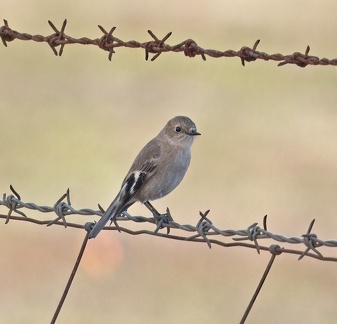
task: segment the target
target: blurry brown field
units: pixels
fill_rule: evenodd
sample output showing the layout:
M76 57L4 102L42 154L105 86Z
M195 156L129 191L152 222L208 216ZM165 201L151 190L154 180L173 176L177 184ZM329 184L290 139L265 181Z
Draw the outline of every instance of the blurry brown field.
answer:
M202 135L194 144L191 166L183 182L172 194L153 204L163 212L168 206L179 223L197 224L199 211L211 210L210 219L220 228L242 229L268 215L270 231L288 236L305 234L311 219L317 219L313 231L322 239L337 239L337 172L336 127L337 75L335 67L277 67L277 63L258 61L241 66L239 58L215 59L188 58L176 53L163 54L154 62L146 62L141 49L117 49L110 63L107 58L108 53L91 46L66 46L62 57L55 57L48 45L17 40L0 49L0 113L1 127L0 190L8 193L10 183L18 190L23 200L51 206L69 187L75 208L97 208L97 202L106 207L114 197L132 161L139 149L161 129L168 119L176 115L186 115L193 119ZM146 236L133 236L107 231L89 243L77 275L59 318L59 323L238 323L271 256L240 248L227 249L214 246L210 251L205 244L181 242ZM259 51L287 54L304 50L310 44L312 56L336 58L336 1L325 1L324 6L315 1L279 2L259 1L213 2L209 4L199 1L160 3L141 1L78 2L70 7L66 1L55 3L33 1L29 4L4 0L0 5L1 18L7 19L12 29L33 34L52 34L47 19L60 27L64 19L68 19L67 34L77 37L101 38L98 23L107 29L117 25L115 36L125 40L149 41L148 28L160 38L172 31L168 44L176 44L191 37L202 47L224 50L251 46L260 38ZM0 222L1 265L0 316L1 323L47 323L51 319L74 263L84 235L83 231L58 227L44 227L12 220L7 226ZM333 323L336 317L336 264L303 258L299 263L294 255L281 255L277 259L249 317L247 323ZM145 207L137 204L128 211L136 215L149 215ZM75 217L76 221L84 223L96 217ZM336 257L333 248L323 252Z

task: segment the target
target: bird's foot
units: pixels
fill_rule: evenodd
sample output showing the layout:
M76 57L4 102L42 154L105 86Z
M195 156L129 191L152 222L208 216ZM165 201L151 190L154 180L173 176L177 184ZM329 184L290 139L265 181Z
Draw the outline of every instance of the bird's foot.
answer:
M173 219L170 213L169 209L168 207L165 214L155 213L153 213L154 219L157 226L154 232L155 233L156 233L161 229L165 227L167 228L167 234L171 233L170 232L170 228L169 225L172 220L173 222Z
M167 229L167 234L171 233L170 232L169 222L173 221L173 220L168 207L165 214L160 214L152 205L149 201L145 201L144 204L152 213L153 214L155 223L157 226L154 232L156 234L159 230L160 229L166 227Z

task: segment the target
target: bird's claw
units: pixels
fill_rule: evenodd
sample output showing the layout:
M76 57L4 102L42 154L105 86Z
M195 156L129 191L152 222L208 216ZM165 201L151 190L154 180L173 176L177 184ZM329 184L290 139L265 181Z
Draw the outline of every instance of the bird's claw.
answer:
M173 219L168 208L167 207L167 212L164 214L154 213L154 219L155 223L157 226L154 232L155 234L161 229L165 227L167 228L167 234L171 233L170 232L170 228L169 225L172 220L173 222Z
M110 226L113 222L115 226L118 231L118 232L122 233L121 232L120 228L117 222L117 219L115 218L111 221Z

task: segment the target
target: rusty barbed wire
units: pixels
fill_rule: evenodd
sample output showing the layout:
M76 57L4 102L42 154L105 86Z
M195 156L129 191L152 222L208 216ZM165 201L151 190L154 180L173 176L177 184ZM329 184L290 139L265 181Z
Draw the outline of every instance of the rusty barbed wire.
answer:
M21 33L10 28L7 20L4 20L4 24L0 29L0 35L3 45L7 48L7 43L17 39L20 40L40 42L45 42L49 45L56 56L61 56L66 45L74 44L89 45L94 45L101 49L109 52L108 58L111 62L112 55L116 53L115 49L119 47L134 48L139 48L145 50L145 59L149 60L150 54L154 54L150 61L156 60L163 52L183 52L185 56L192 58L200 55L205 62L207 56L215 58L228 57L239 57L243 66L248 62L252 62L257 60L272 61L279 61L278 67L288 64L294 64L303 68L309 65L328 65L337 66L337 58L330 59L309 55L310 48L308 45L304 53L298 52L291 54L284 55L279 53L273 54L257 51L260 40L256 41L252 48L244 45L239 51L231 50L227 50L223 51L211 49L205 49L201 47L191 38L172 46L165 43L173 32L169 32L164 38L160 39L151 30L147 30L152 40L145 42L141 42L133 40L128 41L124 41L116 37L114 34L116 27L112 27L108 33L102 26L98 25L99 28L104 35L99 38L93 39L86 37L76 38L65 34L65 30L68 20L64 20L60 30L50 21L48 22L54 33L48 36L37 35L33 35L26 33ZM60 46L59 52L55 49Z
M337 247L337 240L320 240L315 233L311 233L314 223L314 219L310 224L305 235L287 237L280 234L274 234L268 231L266 227L266 215L264 218L264 226L262 229L256 222L245 229L237 230L230 229L222 230L216 227L208 217L209 211L204 213L200 212L200 219L196 225L184 224L180 224L173 220L166 224L161 224L161 228L173 229L179 231L179 235L175 235L158 231L158 227L154 230L140 229L142 230L133 230L120 226L106 226L103 230L118 230L133 235L139 235L143 234L152 235L169 239L181 240L191 242L204 242L211 248L211 244L227 247L241 246L255 249L259 254L261 250L278 254L282 253L299 254L299 260L306 256L326 261L332 261L337 262L337 258L333 257L326 257L317 249L321 247ZM87 216L96 215L100 216L103 214L102 210L95 210L87 208L77 210L71 205L69 188L56 202L53 206L40 206L31 202L27 203L22 201L20 196L11 185L10 188L13 194L8 195L4 194L0 204L9 210L7 214L0 214L0 218L6 219L5 224L11 220L26 221L41 225L59 225L89 230L88 225L93 223L79 224L66 222L66 217L72 215L78 215ZM117 221L122 222L129 222L148 223L156 225L153 217L135 216L125 213L125 215L117 217ZM268 247L260 245L259 241L263 239L270 239L280 243L296 244L304 246L305 250L295 250L282 247L275 248L275 243ZM43 213L55 213L57 217L51 220L39 220L34 218L30 218L21 210L25 208ZM224 238L232 237L233 242L225 242ZM13 211L20 216L12 216ZM247 243L242 241L249 241L254 243Z

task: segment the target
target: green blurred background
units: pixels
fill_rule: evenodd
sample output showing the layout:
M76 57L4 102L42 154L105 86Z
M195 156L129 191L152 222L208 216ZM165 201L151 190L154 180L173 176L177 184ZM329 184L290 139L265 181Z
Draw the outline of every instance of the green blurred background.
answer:
M311 219L317 219L313 230L322 240L337 239L336 191L337 177L336 127L337 75L335 67L308 67L304 69L291 65L278 68L276 62L257 61L242 67L239 58L217 59L186 58L182 53L164 53L155 62L145 62L143 50L118 48L110 63L106 53L93 46L66 45L62 58L56 57L46 43L16 41L0 47L0 111L1 125L0 192L9 193L11 183L24 200L51 206L69 187L74 208L96 208L98 202L105 208L115 196L133 159L143 145L160 131L169 118L185 114L195 121L202 135L194 144L191 166L182 184L171 194L154 205L163 212L168 205L177 222L196 225L199 211L211 210L210 219L221 229L243 229L269 215L269 231L289 236L305 234ZM75 280L59 317L59 323L238 323L246 308L270 257L266 252L259 255L252 249L213 247L209 250L205 244L187 243L148 236L135 236L105 231L89 243ZM2 0L0 6L1 17L7 19L12 29L33 34L51 35L48 18L59 28L67 17L66 34L76 37L100 38L102 34L96 25L101 24L106 30L117 25L114 35L123 40L149 41L148 28L160 38L173 31L168 43L173 45L192 37L201 47L225 50L251 46L260 38L259 51L287 54L304 50L309 43L312 55L330 58L337 57L336 24L337 1L295 1L176 1L164 2L138 1L84 1L73 3L66 1L16 1ZM76 258L84 235L84 231L56 226L48 227L13 221L6 225L2 219L0 226L1 265L0 318L2 323L45 323L50 322ZM299 262L296 255L281 255L277 259L249 317L248 323L333 323L337 315L336 264L305 258ZM132 215L149 215L148 211L140 204L129 209ZM84 223L98 218L92 217L69 217L69 221ZM48 220L51 216L27 211L30 216ZM336 256L334 249L325 249L325 255ZM140 223L132 228L143 228Z

